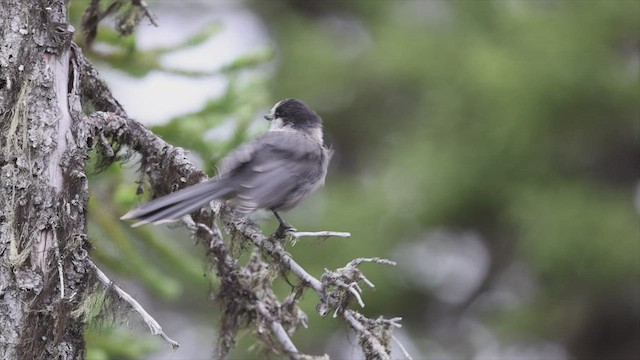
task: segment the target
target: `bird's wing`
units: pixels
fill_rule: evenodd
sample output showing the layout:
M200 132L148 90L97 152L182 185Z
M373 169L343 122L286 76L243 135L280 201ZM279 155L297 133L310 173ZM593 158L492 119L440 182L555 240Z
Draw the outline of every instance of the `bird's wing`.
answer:
M326 165L323 160L326 151L322 145L299 133L291 132L270 131L257 138L252 142L238 149L223 160L220 168L222 172L221 177L230 177L237 186L237 193L238 207L241 212L249 212L257 208L287 209L293 206L309 192L315 190L315 184L323 181L326 173Z

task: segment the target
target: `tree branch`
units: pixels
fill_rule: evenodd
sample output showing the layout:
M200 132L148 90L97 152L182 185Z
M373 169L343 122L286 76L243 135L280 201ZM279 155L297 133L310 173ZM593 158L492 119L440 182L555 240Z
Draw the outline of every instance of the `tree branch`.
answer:
M302 357L289 337L289 332L294 331L296 324L306 325L306 316L297 306L295 301L280 303L271 290L269 276L264 275L268 266L255 254L247 266L239 266L231 256L219 230L215 227L213 214L208 207L182 219L197 242L208 245L207 251L221 281L218 299L223 304L223 315L219 349L219 356L223 358L233 345L236 331L245 323L241 319L248 320L258 328L257 334L269 345L274 338L280 350L290 358L297 359ZM217 214L227 231L251 242L260 252L297 276L302 283L295 296L300 296L305 288L311 288L320 296L320 302L317 308L322 316L332 309L358 333L367 358L389 359L391 332L395 320L372 320L347 307L354 298L364 307L359 281L374 286L357 267L363 262L372 262L391 265L396 265L393 261L377 258L361 258L353 260L343 268L332 271L326 270L320 280L310 274L291 257L282 244L282 240L265 236L257 225L250 220L237 216L229 205L222 204ZM142 156L141 171L147 175L154 193L162 195L183 187L206 180L207 176L190 162L182 148L171 146L141 124L127 117L119 104L99 79L94 68L80 56L76 56L85 72L80 78L99 87L82 93L100 110L86 117L86 122L95 136L104 136L121 146L126 146ZM299 233L295 238L303 236L348 236L348 233L330 232L315 233ZM269 334L262 334L260 329L267 325ZM113 154L114 162L118 155Z
M325 240L330 237L341 237L346 238L351 236L351 233L347 232L324 231L314 232L299 232L289 232L286 234L292 237L292 244L295 245L300 238L305 237L315 237L320 239Z

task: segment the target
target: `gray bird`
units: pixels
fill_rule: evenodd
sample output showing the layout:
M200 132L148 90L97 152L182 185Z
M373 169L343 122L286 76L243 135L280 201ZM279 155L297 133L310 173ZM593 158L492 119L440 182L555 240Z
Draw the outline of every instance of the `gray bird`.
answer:
M125 214L121 219L126 220L138 220L133 227L149 223L156 224L174 221L207 205L213 200L231 200L240 214L245 215L257 209L269 209L274 213L280 224L275 236L283 237L284 233L295 229L283 220L279 212L292 209L324 183L332 151L323 145L323 120L309 107L298 99L286 99L277 103L265 117L271 123L267 132L247 144L240 146L220 162L217 176L205 182L193 185L149 202Z

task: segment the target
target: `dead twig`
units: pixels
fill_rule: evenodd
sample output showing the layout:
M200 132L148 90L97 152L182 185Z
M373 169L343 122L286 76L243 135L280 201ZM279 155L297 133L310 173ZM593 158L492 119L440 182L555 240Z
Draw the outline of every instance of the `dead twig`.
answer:
M130 305L133 310L139 314L142 319L147 325L153 335L158 335L164 339L168 343L172 346L173 350L176 350L180 345L179 343L166 335L157 321L130 295L109 279L107 275L103 272L94 264L88 256L85 260L87 264L94 272L99 281L103 283L108 288L113 290L119 297L121 299Z

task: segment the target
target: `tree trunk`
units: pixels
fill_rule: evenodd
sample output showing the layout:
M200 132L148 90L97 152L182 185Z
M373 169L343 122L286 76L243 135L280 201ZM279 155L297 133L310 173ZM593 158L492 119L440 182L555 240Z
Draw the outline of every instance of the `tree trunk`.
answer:
M85 222L88 190L84 167L87 157L88 143L75 127L78 117L70 105L75 103L69 96L74 82L70 65L71 43L73 31L66 18L66 0L0 0L0 258L0 359L84 358L82 302L85 294L88 273L83 259L86 255L86 235Z

